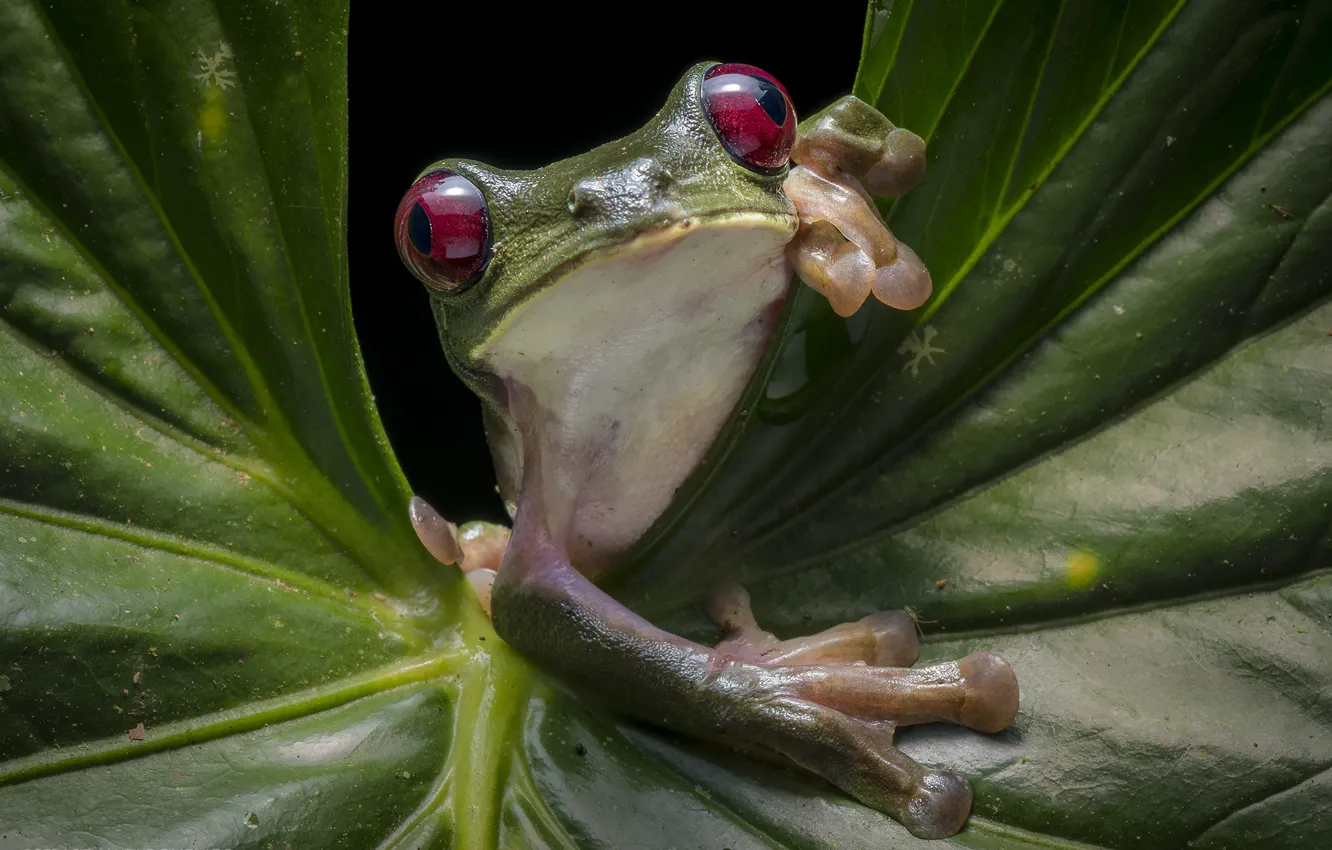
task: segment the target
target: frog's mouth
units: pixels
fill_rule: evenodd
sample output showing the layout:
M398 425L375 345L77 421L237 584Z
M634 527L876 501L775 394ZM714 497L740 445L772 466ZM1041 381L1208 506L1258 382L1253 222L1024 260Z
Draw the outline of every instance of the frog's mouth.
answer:
M541 421L521 428L514 410L503 409L491 425L491 441L504 494L516 496L524 456L540 458L543 501L554 539L565 544L579 569L594 574L639 538L668 505L675 491L695 468L744 391L772 337L792 272L786 249L796 227L795 218L755 212L734 212L683 219L642 233L610 250L592 251L519 305L476 352L482 367L506 385L521 388ZM524 446L524 432L540 439L541 446Z

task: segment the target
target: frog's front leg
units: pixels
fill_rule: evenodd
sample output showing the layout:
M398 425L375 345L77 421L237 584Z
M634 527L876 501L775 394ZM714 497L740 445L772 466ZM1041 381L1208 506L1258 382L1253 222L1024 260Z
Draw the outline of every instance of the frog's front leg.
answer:
M871 195L894 197L912 189L922 177L925 165L925 145L918 135L894 125L872 107L850 95L801 123L791 159L796 163L782 187L797 209L801 224L787 251L800 277L828 298L835 312L844 317L852 315L872 292L879 301L900 309L913 309L926 302L933 288L929 274L919 257L907 246L895 240L879 214Z

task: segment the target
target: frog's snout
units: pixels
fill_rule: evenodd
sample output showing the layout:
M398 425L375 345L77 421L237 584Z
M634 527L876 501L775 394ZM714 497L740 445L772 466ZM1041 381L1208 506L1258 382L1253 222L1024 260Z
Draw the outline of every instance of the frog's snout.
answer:
M672 215L678 205L672 198L677 183L668 168L653 157L639 157L624 165L594 178L583 179L575 183L569 194L568 209L576 218L613 217L618 219L637 220Z

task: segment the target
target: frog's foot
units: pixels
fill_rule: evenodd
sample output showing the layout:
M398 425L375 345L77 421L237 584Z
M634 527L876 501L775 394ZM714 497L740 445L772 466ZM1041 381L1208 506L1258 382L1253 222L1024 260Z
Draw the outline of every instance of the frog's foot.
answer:
M880 611L851 623L844 623L814 635L782 641L759 627L752 613L748 593L735 583L727 583L714 590L707 601L707 614L727 635L712 651L717 658L743 659L764 664L852 664L858 662L873 666L909 667L918 659L919 645L915 624L904 611Z
M898 196L916 186L924 172L926 147L918 135L894 126L876 110L854 97L848 97L801 123L791 159L795 163L782 187L797 209L801 224L787 251L798 275L827 298L834 311L843 317L852 315L871 293L882 302L899 309L915 309L928 299L933 287L928 271L913 250L893 238L870 195Z
M879 612L807 637L781 640L757 626L746 591L730 582L715 589L707 601L707 613L727 634L713 649L713 666L719 670L738 660L775 669L780 677L790 677L780 669L809 664L817 674L796 687L786 708L831 735L840 744L816 746L798 736L782 751L861 799L893 815L920 837L942 837L955 833L963 824L971 806L971 791L965 780L951 773L929 771L895 748L892 735L896 726L945 719L984 732L999 732L1011 723L1018 709L1017 681L1009 665L993 653L979 652L953 663L910 671L920 649L915 624L905 612Z
M479 521L467 523L460 528L448 521L423 499L414 495L409 504L409 516L419 540L432 556L444 564L458 564L472 587L482 608L489 614L491 605L491 590L511 532L506 527Z
M570 565L564 547L553 543L542 516L522 506L494 591L493 622L505 640L552 672L601 695L646 720L685 732L777 752L904 824L916 836L934 838L956 834L969 814L972 797L967 781L954 773L925 768L894 747L893 734L896 726L944 719L987 733L1005 729L1017 712L1018 685L1009 665L993 653L977 652L957 661L916 669L874 664L879 661L903 663L915 657L909 622L880 615L800 641L777 641L760 630L734 587L715 596L711 608L731 629L727 641L715 650L660 630L604 593Z

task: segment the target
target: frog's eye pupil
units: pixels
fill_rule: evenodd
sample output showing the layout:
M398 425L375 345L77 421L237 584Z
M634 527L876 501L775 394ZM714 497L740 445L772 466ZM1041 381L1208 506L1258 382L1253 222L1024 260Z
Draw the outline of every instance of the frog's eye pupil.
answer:
M411 271L431 288L444 292L459 292L479 279L490 259L492 244L492 236L485 197L470 180L452 171L438 169L423 176L409 189L398 207L395 228L400 256Z
M775 78L755 66L736 63L715 65L705 73L702 94L703 109L719 139L732 158L760 173L776 173L786 165L796 137L796 117L787 92Z
M786 98L775 85L765 80L758 80L760 92L758 103L772 120L773 124L779 127L785 123L787 112Z
M431 252L431 231L428 213L418 200L412 207L408 223L408 234L412 244L420 254L429 256Z

